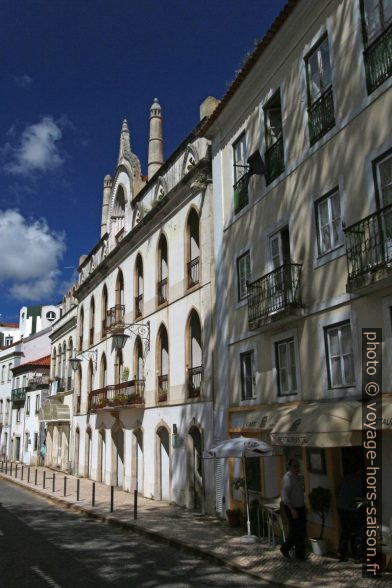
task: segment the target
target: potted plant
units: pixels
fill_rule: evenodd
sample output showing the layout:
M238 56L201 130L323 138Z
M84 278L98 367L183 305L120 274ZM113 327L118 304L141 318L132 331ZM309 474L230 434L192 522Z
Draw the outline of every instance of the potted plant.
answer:
M321 518L321 526L319 538L311 538L310 540L312 547L313 553L317 555L325 555L327 548L327 542L323 537L326 515L330 509L331 501L331 493L329 489L324 487L319 486L312 489L309 495L309 501L313 512L314 512Z

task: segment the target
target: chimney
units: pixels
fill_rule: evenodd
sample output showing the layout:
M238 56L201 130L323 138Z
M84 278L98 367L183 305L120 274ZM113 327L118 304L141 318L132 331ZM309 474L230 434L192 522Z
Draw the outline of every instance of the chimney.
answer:
M103 190L102 216L101 225L101 237L109 230L108 224L108 219L109 205L110 195L112 184L112 179L110 175L106 175L104 179Z
M200 108L200 120L203 120L203 118L211 116L211 115L219 103L221 101L211 96L209 96L201 103Z
M157 98L155 98L150 110L150 128L149 137L148 160L148 181L159 169L163 163L163 147L162 124L162 119L161 108Z

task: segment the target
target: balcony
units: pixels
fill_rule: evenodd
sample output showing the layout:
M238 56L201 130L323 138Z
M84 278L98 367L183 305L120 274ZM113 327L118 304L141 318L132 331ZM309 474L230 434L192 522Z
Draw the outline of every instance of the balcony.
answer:
M345 229L348 271L347 291L352 292L359 289L370 286L392 276L392 205L389 205Z
M120 329L124 328L124 324L125 305L116 305L107 311L106 321L106 325L105 334L112 329L116 329L116 328Z
M33 377L28 380L28 387L30 390L34 390L38 389L47 388L49 387L49 376L47 375L41 375L43 376Z
M135 297L135 319L140 318L143 314L143 294L139 294L139 295Z
M234 200L234 213L236 214L243 208L248 204L248 189L249 177L248 173L244 173L236 182L233 187L234 192L233 196Z
M298 264L286 263L252 283L248 284L248 323L250 329L256 329L275 321L295 315L301 314L302 305L300 292L302 264Z
M159 375L158 378L158 402L166 402L168 397L168 374L164 374L166 375Z
M26 394L27 388L28 387L22 387L24 388L19 388L11 390L11 401L14 402L24 402Z
M144 406L144 399L145 379L135 379L130 381L114 385L109 385L103 388L95 390L89 393L89 410L94 410L106 408L121 407Z
M308 109L310 145L313 145L323 136L335 125L334 110L332 87L331 85Z
M189 368L188 371L188 398L200 398L201 392L202 370L202 365L197 367Z
M192 259L187 265L188 283L188 288L190 288L198 284L199 282L199 257Z
M365 49L364 54L364 61L368 94L370 94L386 80L391 76L392 72L392 24L386 30Z
M169 279L165 278L161 280L160 280L157 285L158 299L158 305L160 305L168 301L168 280Z
M266 175L266 180L267 184L271 183L275 179L284 171L285 167L284 159L283 142L283 138L282 134L278 140L267 149L265 153Z

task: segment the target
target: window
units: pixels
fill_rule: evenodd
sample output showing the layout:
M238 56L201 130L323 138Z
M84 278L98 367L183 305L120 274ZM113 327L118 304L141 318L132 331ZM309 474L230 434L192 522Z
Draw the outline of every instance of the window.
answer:
M27 396L26 399L26 415L29 415L30 413L30 396Z
M1 383L4 383L5 381L5 370L6 366L4 364L1 369Z
M168 255L167 242L165 236L162 234L159 240L158 247L158 277L157 290L158 306L168 301Z
M250 252L248 251L237 259L237 272L238 294L238 300L241 301L247 297L247 281L251 281L250 256Z
M254 362L254 351L248 351L240 354L241 374L241 400L245 400L250 399L254 397L255 387Z
M16 412L16 422L19 423L20 423L21 417L21 410L19 407Z
M325 332L328 363L329 384L331 388L342 387L355 384L353 353L350 322L341 324L326 328Z
M199 283L200 265L200 247L199 236L200 238L199 216L195 209L191 208L187 221L186 230L186 250L187 272L187 287L191 288Z
M248 204L248 167L246 163L247 158L246 149L246 138L244 133L233 145L234 187L234 212L237 213Z
M369 94L373 91L392 75L391 43L392 41L392 4L391 0L362 0L361 4L363 37L365 49L364 54L364 60L366 76L367 89Z
M8 371L7 378L7 382L11 382L12 376L12 363L8 364Z
M317 226L318 248L319 254L322 255L338 247L343 244L343 236L340 203L340 199L338 191L334 191L316 202L316 218Z
M12 345L13 341L13 337L12 336L9 336L5 337L5 346L9 346Z
M308 88L308 106L309 128L310 141L311 145L317 141L328 131L335 125L331 71L328 40L326 35L311 52L306 59L307 84Z
M296 367L296 361L294 339L290 338L276 343L276 361L278 377L278 392L279 396L297 394L298 390Z
M40 396L38 395L36 396L35 407L35 413L37 414L39 412L40 408Z
M138 254L136 259L134 276L136 277L134 282L135 286L135 320L143 315L143 301L144 285L143 268L143 264L142 259L140 254Z
M282 118L280 92L278 91L269 101L264 108L265 131L266 141L266 151L265 155L266 171L266 182L268 184L281 174L285 167L284 158L282 128Z
M378 162L376 168L377 184L379 195L379 203L382 208L391 204L392 204L392 154L390 153L385 157Z
M38 449L38 433L34 433L34 438L33 451L37 451Z

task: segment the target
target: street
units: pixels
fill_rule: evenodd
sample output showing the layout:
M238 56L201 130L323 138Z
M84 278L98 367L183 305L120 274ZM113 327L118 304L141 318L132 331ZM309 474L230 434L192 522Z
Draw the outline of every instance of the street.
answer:
M137 534L114 527L64 510L4 480L0 480L0 588L41 588L50 586L54 588L97 587L115 586L129 588L133 586L186 588L192 586L258 587L269 585L246 576L180 551Z

